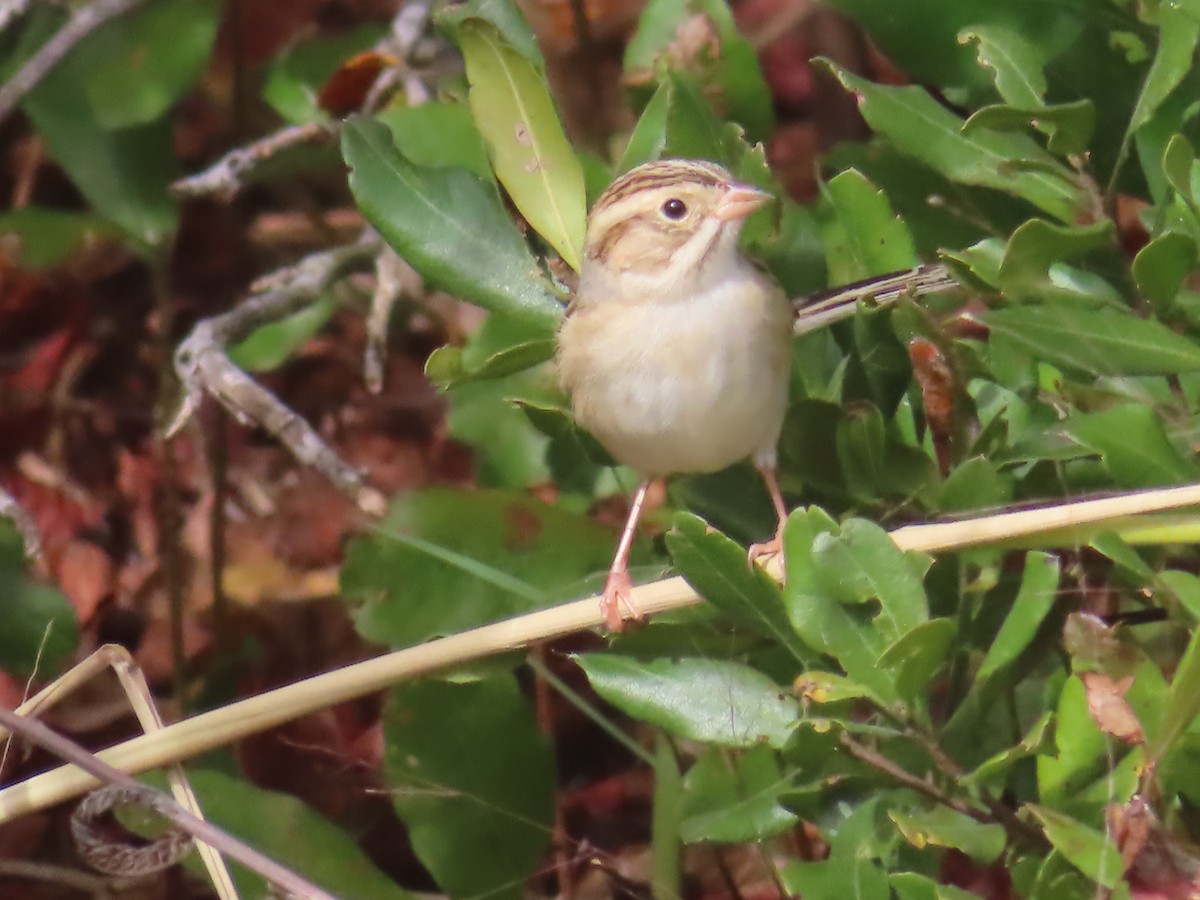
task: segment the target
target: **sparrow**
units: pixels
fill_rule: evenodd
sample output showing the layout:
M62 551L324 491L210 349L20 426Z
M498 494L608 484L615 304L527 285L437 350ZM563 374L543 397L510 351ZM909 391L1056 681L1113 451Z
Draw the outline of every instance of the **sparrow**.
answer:
M750 458L761 473L778 519L773 539L749 547L749 561L780 553L787 511L776 476L776 449L787 407L791 344L796 313L781 288L740 250L738 240L746 217L772 200L772 194L736 180L725 168L709 162L669 159L640 165L615 179L589 212L579 283L557 335L557 369L577 423L590 432L616 461L638 472L640 479L606 582L600 606L609 630L620 631L627 617L640 617L632 601L628 557L648 490L653 481L677 474L711 473Z

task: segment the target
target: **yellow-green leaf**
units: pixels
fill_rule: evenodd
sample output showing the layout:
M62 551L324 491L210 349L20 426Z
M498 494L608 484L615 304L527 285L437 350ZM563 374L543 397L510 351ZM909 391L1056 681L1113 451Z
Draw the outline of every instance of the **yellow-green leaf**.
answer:
M550 243L571 267L579 268L585 228L586 204L582 168L564 133L543 76L528 59L511 46L495 26L481 19L469 19L459 25L455 33L465 60L470 89L469 102L476 124L484 136L496 175L530 225Z

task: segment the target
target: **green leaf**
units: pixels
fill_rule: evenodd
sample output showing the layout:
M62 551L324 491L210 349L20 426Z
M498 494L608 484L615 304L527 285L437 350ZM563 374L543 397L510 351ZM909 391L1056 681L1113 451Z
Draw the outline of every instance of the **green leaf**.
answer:
M894 642L881 655L877 665L893 672L896 688L901 697L911 702L918 701L932 679L946 661L957 633L957 627L952 619L935 618L914 627Z
M1173 747L1181 734L1192 725L1200 711L1200 629L1193 629L1186 649L1176 668L1172 678L1164 712L1158 732L1152 735L1146 749L1147 759L1152 766L1169 750Z
M673 529L666 536L667 547L677 568L691 586L710 603L741 625L752 628L788 650L797 660L804 661L813 656L790 626L779 585L761 567L748 564L745 549L718 531L711 531L702 519L687 513L680 513L675 517Z
M694 843L705 841L736 843L764 840L780 834L795 826L800 818L782 805L782 799L792 787L791 779L782 773L778 753L766 747L756 747L739 754L730 754L717 748L708 747L688 772L684 780L684 817L681 833L685 842Z
M651 889L654 896L681 897L682 855L682 841L681 830L685 797L679 762L672 740L663 732L657 732L654 760L654 790L651 829L651 846L652 860Z
M1085 688L1079 677L1072 674L1063 684L1056 711L1055 736L1057 754L1053 756L1043 754L1037 757L1037 780L1040 800L1044 803L1060 804L1082 788L1105 769L1109 753L1105 738L1089 714Z
M1156 321L1106 311L1058 308L1027 307L994 310L984 314L982 318L993 334L1002 336L1035 358L1070 372L1088 375L1164 375L1200 369L1200 346Z
M977 683L982 683L1000 670L1012 664L1029 645L1054 603L1060 578L1060 565L1057 556L1030 550L1025 556L1021 585L1011 608L996 636L993 640L975 677Z
M286 361L307 341L321 329L333 314L335 304L332 298L326 297L284 319L261 326L229 351L230 359L243 370L258 372L269 371L278 367Z
M1087 826L1080 822L1050 808L1031 804L1025 807L1038 821L1048 840L1069 862L1094 881L1107 888L1113 888L1121 878L1124 868L1120 851L1108 836Z
M839 602L835 593L828 590L814 551L815 540L826 537L838 526L818 508L795 510L789 518L784 532L786 576L784 594L793 626L809 646L836 659L850 678L866 687L887 703L898 696L892 675L879 669L876 664L880 655L897 636L886 636L874 626L866 610Z
M1168 1L1159 5L1159 40L1155 57L1147 74L1129 123L1128 134L1131 135L1148 122L1165 99L1182 81L1192 68L1194 52L1200 37L1200 21L1193 10L1184 3Z
M469 18L455 24L455 38L464 56L470 88L469 100L474 119L486 142L495 172L520 212L574 270L579 270L585 231L586 203L582 168L563 131L542 72L517 49L511 45L497 27L481 19Z
M796 678L793 689L798 696L809 702L819 704L836 703L856 699L870 699L878 705L878 700L873 697L869 689L845 677L834 673L808 670Z
M431 488L396 498L385 521L374 532L352 541L341 574L342 593L361 604L354 613L356 628L369 640L395 646L413 645L436 635L449 634L548 604L590 573L606 570L616 544L613 532L579 514L541 503L517 492ZM634 559L640 562L642 550L637 548Z
M41 207L31 206L0 214L0 234L17 239L15 261L24 269L55 268L67 262L84 247L99 241L119 237L119 232L101 217L89 213L69 212Z
M404 158L419 167L463 168L485 181L494 183L495 179L482 138L466 104L459 102L432 102L414 106L390 106L375 116L390 128L394 143Z
M1111 247L1114 230L1113 222L1107 219L1085 226L1059 226L1041 219L1031 219L1015 230L1006 245L998 274L999 284L1008 293L1036 292L1045 281L1051 266L1062 261Z
M888 811L888 815L908 842L918 849L922 849L929 845L959 850L983 865L994 862L1004 850L1006 839L1004 828L998 824L986 824L978 822L964 814L943 806L936 806L928 810L906 811L895 809Z
M888 461L886 451L887 435L883 416L876 405L866 402L858 402L846 407L845 414L837 423L836 434L837 455L847 486L852 493L865 498L874 497L884 482Z
M383 35L383 29L376 25L367 25L339 34L318 37L288 48L273 60L267 70L262 89L262 97L279 115L292 124L326 121L331 117L318 106L318 95L321 88L345 61L372 48ZM447 151L453 152L452 145L446 144Z
M1178 232L1167 232L1154 238L1137 253L1132 264L1132 273L1140 293L1153 304L1160 315L1170 311L1185 279L1196 267L1198 257L1196 240L1189 235Z
M385 125L365 118L348 121L343 132L343 153L351 169L350 186L363 213L407 262L431 283L489 309L548 326L560 317L563 309L551 293L521 235L507 214L494 190L467 170L414 166L398 152Z
M0 631L0 670L22 679L35 674L44 679L64 664L75 647L79 636L79 625L73 608L67 598L55 588L28 580L22 574L24 551L22 540L6 522L0 522L0 619L4 624Z
M1095 130L1096 112L1094 103L1088 99L1073 102L1044 106L994 105L981 108L972 114L962 126L963 135L969 135L978 129L990 129L996 131L1019 131L1032 127L1048 135L1047 148L1053 153L1061 155L1079 154L1086 150Z
M847 393L851 391L855 378L860 374L865 383L866 393L877 406L878 410L851 407L846 410L846 418L854 428L861 426L870 434L873 429L869 422L876 415L894 416L897 407L912 381L912 366L906 349L896 334L891 309L872 309L865 305L859 305L852 320L854 349L847 372ZM877 469L878 483L881 489L903 494L911 494L915 486L906 480L906 467L902 465L904 449L897 446L898 441L888 438L887 443L887 464ZM914 450L915 455L923 457L923 453Z
M540 72L544 71L545 64L535 36L518 6L511 0L468 0L462 3L448 4L440 8L437 17L438 24L452 32L469 22L490 24L502 35L505 42L533 65Z
M1114 407L1101 412L1071 415L1064 423L1065 432L1077 442L1100 454L1116 483L1125 488L1141 488L1186 483L1200 478L1200 470L1169 441L1163 423L1152 407L1131 403Z
M548 739L537 725L530 706L512 676L506 675L458 685L435 681L412 682L393 690L383 721L386 749L384 769L395 808L405 823L414 851L442 889L452 896L523 897L523 883L535 869L549 841L554 823L554 755Z
M1009 502L1013 496L1014 479L985 457L977 456L967 460L952 470L942 485L938 498L938 507L946 512L961 512L999 507Z
M962 135L962 120L937 102L923 89L915 86L889 87L871 83L826 60L826 65L846 88L859 96L859 110L872 128L889 139L899 151L922 161L954 181L991 188L1020 197L1064 222L1073 222L1082 203L1082 197L1072 175L1026 135L996 132Z
M799 712L796 702L763 673L738 663L698 658L640 660L613 654L587 654L576 658L597 693L622 711L683 738L732 747L751 747L761 743L777 749L784 745L797 723Z
M878 602L879 610L872 623L887 644L891 644L928 619L926 594L916 567L918 561L923 569L928 567L928 559L917 554L907 554L898 548L887 532L873 523L860 519L852 519L842 525L838 532L818 534L812 542L812 559L817 568L817 580L829 594L844 604L854 605Z
M769 137L773 122L772 101L754 47L740 32L725 0L650 0L640 16L637 30L626 46L624 64L626 80L634 84L651 81L655 73L670 70L684 74L698 83L706 96L714 99L726 118L744 126L753 140L764 140ZM712 29L719 44L710 51L707 47L695 52L691 47L681 48L688 40L679 36L690 27L695 29L697 17L703 17L704 24Z
M1047 86L1043 68L1048 60L1045 48L1026 38L1020 32L1001 25L991 24L967 28L958 33L958 44L975 44L979 65L993 69L996 89L1007 105L1037 107L1042 105Z
M998 27L1025 36L1027 41L1036 43L1042 58L1050 60L1080 39L1080 19L1087 20L1098 17L1089 4L994 3L989 0L923 0L905 5L904 15L897 15L894 7L871 0L832 0L831 5L862 25L876 45L903 71L917 81L955 89L959 95L966 90L991 92L993 79L969 48L958 43L956 38L966 31L994 36Z
M969 787L1003 785L1002 778L1021 760L1049 753L1053 748L1053 714L1047 711L1037 719L1019 743L992 756L960 780L960 784Z
M84 90L89 73L70 56L57 66L21 104L53 155L91 205L144 247L156 247L165 241L176 225L177 210L166 189L176 176L171 123L166 118L141 126L109 131L96 122Z
M697 85L678 73L668 72L663 75L658 88L640 117L617 167L617 172L624 172L639 164L661 158L687 158L711 160L724 165L735 177L768 190L775 189L762 147L748 144L739 125L723 121L717 116ZM751 222L763 222L770 212L764 211L751 218ZM752 235L753 227L745 233Z
M209 57L216 34L222 6L218 0L160 0L107 24L81 44L82 55L87 58L88 76L83 85L99 125L109 131L150 123L164 116L175 102L199 77Z
M972 892L950 885L941 884L928 877L915 872L898 872L890 875L889 880L901 900L974 900L979 896Z
M670 119L676 96L676 80L667 76L661 82L641 113L616 167L617 173L623 173L639 165L659 159L663 156L667 141Z
M496 379L524 371L553 357L556 344L552 338L537 338L499 351L486 359L479 366L469 367L464 362L462 348L446 346L436 349L426 361L425 376L440 389L447 389L475 381Z
M347 831L322 816L296 797L263 789L241 778L213 769L188 768L188 779L198 798L206 818L286 867L335 895L365 900L411 900L412 895L398 887L393 880L376 866ZM267 889L265 880L233 864L230 871L242 896L264 896ZM158 786L166 786L164 777Z
M1175 134L1169 140L1162 156L1162 171L1169 185L1190 203L1196 202L1191 183L1196 160L1194 151L1188 140L1181 134Z
M780 874L788 896L801 897L805 900L890 900L891 896L887 875L882 868L865 855L852 855L846 854L816 862L789 862Z
M857 171L850 169L840 173L828 182L824 189L833 213L825 228L825 243L829 278L833 284L847 283L914 266L918 261L911 236L905 224L894 214L884 193Z

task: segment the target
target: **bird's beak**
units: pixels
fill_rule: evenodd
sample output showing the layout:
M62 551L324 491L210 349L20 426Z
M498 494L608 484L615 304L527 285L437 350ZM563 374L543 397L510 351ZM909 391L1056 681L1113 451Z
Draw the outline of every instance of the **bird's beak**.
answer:
M713 214L715 218L723 222L735 220L744 218L774 199L772 194L749 185L735 183L728 190L717 206Z

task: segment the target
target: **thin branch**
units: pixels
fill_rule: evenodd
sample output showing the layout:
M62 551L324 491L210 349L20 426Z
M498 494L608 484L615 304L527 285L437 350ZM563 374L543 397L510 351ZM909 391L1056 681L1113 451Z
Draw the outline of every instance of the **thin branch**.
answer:
M189 758L323 708L387 688L406 680L584 630L600 627L604 622L597 595L448 636L304 680L180 721L153 735L135 738L102 752L98 756L133 774ZM1053 546L1045 537L1056 529L1101 524L1108 528L1113 519L1200 504L1200 483L991 515L965 521L904 526L889 533L901 550L948 551L1036 537L1039 546ZM0 823L78 795L96 787L97 779L72 767L61 767L0 791ZM701 600L683 578L675 576L633 588L633 603L647 616L695 605ZM782 573L777 557L763 567L774 578L781 581ZM1063 539L1076 544L1077 533Z
M241 863L275 885L300 897L309 897L315 900L338 900L329 894L206 821L195 817L169 796L141 784L125 773L113 767L36 720L26 718L0 706L0 725L85 771L99 781L124 788L131 799L169 820L192 835Z
M81 686L91 683L97 675L108 668L114 673L144 733L153 733L165 727L142 671L125 647L106 643L49 685L19 705L14 712L23 717L43 715ZM220 900L238 897L227 867L218 853L203 841L196 846ZM181 765L173 764L166 771L172 794L182 806L197 817L204 818L199 802ZM0 742L9 737L8 731L0 726Z
M364 379L369 390L377 395L383 387L389 325L393 311L399 300L413 289L414 284L419 284L420 279L413 269L390 248L384 247L376 259L376 271L375 286L367 319L367 333L364 357Z
M284 128L246 146L233 149L210 167L198 173L175 181L170 187L170 193L179 199L215 194L230 198L245 185L245 178L266 162L285 152L305 145L327 143L337 136L338 126L333 123L309 123Z
M241 423L261 426L282 442L301 463L316 469L355 502L361 511L374 516L381 515L387 503L381 493L363 484L363 474L343 461L306 421L229 360L225 348L250 334L259 326L277 320L307 307L332 283L347 270L371 262L382 248L382 240L370 230L358 242L312 255L293 266L275 273L262 282L268 288L262 293L252 296L229 312L199 322L175 352L175 368L185 392L180 408L166 432L170 438L194 415L206 394L217 398Z
M70 52L75 46L105 23L127 13L143 4L147 0L96 0L76 10L62 27L31 57L20 68L0 89L0 123L6 119L25 96L35 88Z
M992 824L992 816L986 811L970 806L961 800L946 793L928 781L909 772L872 748L855 740L848 732L842 732L839 736L839 742L853 757L890 778L903 786L908 787L941 804L984 824Z
M243 188L252 174L267 161L301 146L328 142L336 138L341 128L341 122L322 122L287 127L247 145L230 151L218 161L203 171L178 180L171 185L170 191L175 197L185 198L216 194L230 198ZM364 108L373 110L380 100L384 85L393 83L391 73L404 66L424 32L429 19L432 0L408 0L393 19L388 34L377 43L375 50L398 59L399 65L386 68L377 76L375 85L366 93Z
M97 875L77 869L46 863L23 860L5 859L0 861L0 878L9 879L18 878L68 888L96 898L109 897L136 884L139 879Z
M40 536L35 523L32 518L22 506L4 488L0 486L0 519L7 519L12 522L22 537L26 556L36 560L41 554L41 547Z

